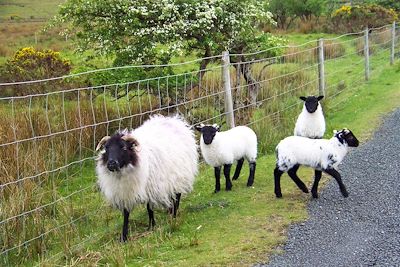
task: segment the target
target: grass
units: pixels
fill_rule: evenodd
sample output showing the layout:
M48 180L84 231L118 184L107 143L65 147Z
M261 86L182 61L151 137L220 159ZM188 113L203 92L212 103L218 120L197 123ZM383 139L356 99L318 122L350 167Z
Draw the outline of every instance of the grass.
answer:
M283 199L274 199L272 172L275 160L271 154L258 159L256 182L253 188L245 188L247 169L235 183L232 192L211 193L213 186L212 170L208 167L203 167L196 183L194 192L188 197L183 199L181 212L176 222L172 220L162 211L156 211L157 227L153 232L146 232L147 216L143 207L135 210L131 223L131 241L126 244L120 244L117 240L120 230L122 218L120 214L107 208L101 213L110 218L110 230L96 242L91 242L89 246L77 247L63 263L78 262L85 265L109 263L113 265L144 266L244 266L257 262L266 262L270 253L279 252L275 247L285 241L286 235L286 228L289 224L301 221L307 218L306 205L310 197L300 192L285 174L282 180ZM347 126L363 141L367 140L382 120L382 116L400 106L400 83L398 78L400 74L400 63L393 67L387 67L374 73L373 78L367 85L343 93L334 100L337 105L334 112L327 112L327 121L329 129ZM306 184L310 185L311 170L302 167L299 177L306 177ZM51 265L58 261L47 261ZM344 176L344 181L349 178Z
M287 225L307 219L306 204L310 197L299 191L285 174L282 184L284 198L276 200L273 194L272 172L274 164L272 149L280 138L291 133L296 115L300 110L300 105L271 119L262 119L265 114L283 109L281 104L296 103L296 94L311 92L309 88L295 91L277 101L273 101L252 112L251 121L261 119L251 126L258 132L261 153L258 162L254 188L246 188L247 166L231 192L212 193L214 181L211 168L203 166L196 182L194 192L184 199L177 220L173 220L162 210L156 210L157 227L151 232L146 231L147 217L145 207L139 207L133 211L130 227L130 242L121 245L118 240L122 221L122 215L106 206L94 186L95 178L93 162L86 162L82 166L78 164L62 172L49 176L47 181L40 187L35 187L29 195L23 195L29 208L54 200L87 187L88 189L34 214L33 219L24 218L18 240L26 240L54 227L68 225L52 232L43 239L8 255L0 262L11 265L39 263L45 265L100 265L104 264L138 266L210 266L242 266L261 261L266 261L271 253L279 252L275 247L285 241ZM381 121L381 116L400 106L400 63L388 68L386 51L371 55L372 78L367 84L354 78L355 73L362 80L362 64L352 64L361 58L355 53L355 46L348 44L346 50L351 56L326 62L326 72L336 74L327 77L327 98L324 105L327 121L327 137L331 137L331 130L349 127L360 140L366 140ZM310 78L304 70L277 80L266 88L273 91L260 92L259 98L266 98L306 83ZM260 74L263 78L278 76L283 73L289 74L296 70L296 64L289 64L272 66L269 72ZM309 186L312 174L309 169L302 168L300 174ZM4 227L3 238L7 232L17 232ZM344 67L335 73L339 63ZM40 195L43 199L35 200L34 195ZM109 100L111 108L116 104ZM19 195L14 194L14 201ZM37 253L42 256L37 260ZM56 113L52 118L57 119Z

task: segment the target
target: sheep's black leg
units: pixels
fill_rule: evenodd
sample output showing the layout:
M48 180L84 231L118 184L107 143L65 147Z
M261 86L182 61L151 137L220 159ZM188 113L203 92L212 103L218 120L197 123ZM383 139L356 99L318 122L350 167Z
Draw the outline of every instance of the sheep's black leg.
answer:
M214 192L216 193L220 191L220 175L221 167L214 167L215 178L216 180L215 186L215 190Z
M318 198L318 185L322 175L322 171L319 170L315 170L315 174L314 181L311 191L313 199L314 198Z
M151 203L147 203L147 210L149 218L149 223L148 230L150 230L155 226L154 211L151 209L150 204Z
M256 162L250 162L249 164L250 168L250 172L247 184L248 187L252 186L254 182L254 178L256 167Z
M280 168L276 167L274 170L274 174L275 190L275 194L277 198L281 198L282 196L281 190L280 181L281 176L284 172L278 169Z
M296 184L304 193L308 193L309 192L306 186L300 179L297 175L297 171L300 166L301 165L297 164L296 165L292 167L292 168L288 170L288 174L291 178Z
M177 211L179 207L181 195L181 193L177 193L176 196L176 200L174 202L174 206L173 217L176 218Z
M348 197L349 194L348 193L345 186L342 181L341 176L338 171L334 170L336 169L328 168L330 169L325 169L324 172L330 175L334 178L335 178L339 186L341 192L344 197Z
M123 212L124 221L123 222L122 234L122 238L121 238L123 242L126 242L127 240L128 231L129 215L129 211L126 209L124 209Z
M237 164L234 175L232 178L232 180L237 180L239 176L243 165L244 159L245 158L242 158L238 160L237 163Z
M226 181L226 189L224 190L229 191L230 191L232 187L232 184L230 178L230 170L232 165L230 164L225 164L224 167L224 174Z

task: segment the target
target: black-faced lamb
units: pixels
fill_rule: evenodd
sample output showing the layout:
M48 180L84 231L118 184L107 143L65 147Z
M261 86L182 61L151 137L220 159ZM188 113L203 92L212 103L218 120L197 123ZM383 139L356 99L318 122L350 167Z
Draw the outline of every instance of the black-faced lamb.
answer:
M232 183L230 179L230 173L231 165L237 160L237 166L232 180L238 179L245 158L249 162L250 172L247 183L247 186L253 186L254 178L256 168L257 146L257 137L253 130L245 126L238 126L226 131L220 132L220 126L216 124L212 125L206 125L202 124L194 127L201 133L200 142L201 153L206 163L214 167L214 172L216 181L214 193L220 191L220 175L221 167L224 166L224 170L223 170L226 181L226 186L225 188L228 192L232 187Z
M96 169L100 189L110 204L123 212L124 220L121 241L127 241L129 213L136 204L147 203L147 208L149 220L149 228L153 227L155 223L153 207L164 207L170 209L175 217L180 203L181 194L186 194L192 191L194 180L198 170L198 155L196 142L194 134L185 121L179 117L164 117L159 115L152 117L137 129L130 131L126 130L118 132L112 136L106 136L98 143L97 150L103 148L98 157Z
M324 116L321 105L319 101L323 99L323 96L309 96L307 97L301 96L300 99L304 101L304 104L302 110L297 119L295 126L294 132L294 136L299 136L306 137L314 139L322 139L325 132L325 121ZM315 176L320 175L319 170L315 170L314 173Z
M323 112L321 106L319 102L324 96L310 96L306 97L302 96L299 98L305 102L302 111L299 115L296 122L294 132L294 136L299 136L306 137L314 139L318 139L322 138L325 132L325 121Z
M300 165L304 165L314 168L316 172L314 183L311 190L313 198L318 198L318 184L321 178L322 171L334 177L339 185L340 190L343 196L347 198L348 194L345 186L342 181L341 176L337 170L337 166L341 163L348 151L348 147L357 147L359 142L352 132L346 128L336 132L331 139L312 139L296 136L290 136L280 141L276 148L276 167L274 171L275 189L275 194L278 198L282 197L280 182L281 176L285 171L303 192L308 193L308 190L304 183L300 180L296 173Z

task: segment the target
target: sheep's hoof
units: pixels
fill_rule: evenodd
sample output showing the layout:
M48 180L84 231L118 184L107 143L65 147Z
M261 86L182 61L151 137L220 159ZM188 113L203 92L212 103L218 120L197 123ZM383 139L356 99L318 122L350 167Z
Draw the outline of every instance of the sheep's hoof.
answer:
M312 193L312 197L316 199L318 199L318 194L316 193Z
M221 189L216 189L215 188L214 193L218 193L220 190Z
M253 184L253 182L249 183L247 183L247 187L251 187Z
M305 187L302 191L305 193L309 193L309 190L306 188Z
M155 223L150 223L152 224L149 224L147 229L148 231L152 231L155 227Z
M127 242L127 237L125 236L121 236L120 241L120 242L125 243Z
M232 189L232 185L228 186L225 188L225 191L231 191Z
M275 193L277 199L278 198L282 198L282 194L280 193Z
M347 198L349 195L349 193L347 191L343 191L342 193L343 197Z

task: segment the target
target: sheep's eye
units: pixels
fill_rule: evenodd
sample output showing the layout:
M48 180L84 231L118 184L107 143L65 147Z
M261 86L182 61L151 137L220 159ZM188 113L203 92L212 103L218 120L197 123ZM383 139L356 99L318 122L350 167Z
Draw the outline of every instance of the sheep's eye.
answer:
M127 151L128 150L126 146L124 146L123 145L122 150Z

